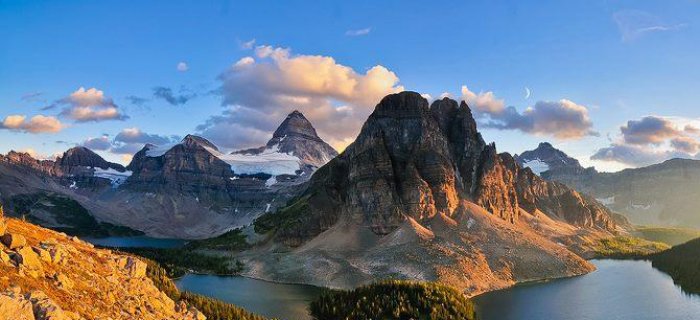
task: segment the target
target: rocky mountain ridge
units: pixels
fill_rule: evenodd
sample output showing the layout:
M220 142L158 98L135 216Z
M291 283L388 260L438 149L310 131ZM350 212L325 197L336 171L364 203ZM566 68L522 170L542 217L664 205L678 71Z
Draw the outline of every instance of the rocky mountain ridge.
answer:
M11 215L18 216L28 214L37 223L51 227L59 227L75 219L63 219L56 203L69 201L73 212L86 212L86 218L143 231L149 235L182 238L195 238L210 237L250 223L257 217L276 208L298 193L317 167L337 153L317 136L314 128L302 114L294 111L280 126L268 144L275 150L266 149L257 154L224 154L212 143L202 137L188 135L179 143L161 146L147 145L135 155L127 167L107 162L88 148L74 147L54 161L38 161L26 154L11 152L0 159L0 171L5 179L0 179L0 200L4 200Z
M659 164L639 168L627 169L614 173L599 172L594 168L584 168L579 165L553 166L539 174L546 180L559 182L569 186L584 194L588 194L614 211L623 214L634 224L700 228L700 215L698 211L700 207L700 200L695 197L687 197L688 194L700 193L700 161L685 159L671 159ZM572 159L561 151L556 149L555 153L560 155L564 158ZM536 151L523 153L523 155L540 154ZM521 156L521 161L531 158Z
M571 251L583 253L593 238L609 236L619 230L612 215L602 204L561 184L545 181L526 168L520 168L512 156L498 153L494 144L486 144L479 133L469 107L448 98L436 101L431 105L416 92L403 92L385 97L365 123L357 139L346 150L315 173L307 190L287 207L273 214L267 214L256 221L256 230L271 233L272 241L241 256L251 268L248 275L266 279L343 287L387 277L447 282L472 294L510 285L519 281L574 275L590 271L592 266Z
M549 142L541 142L535 150L526 151L519 155L514 155L516 162L523 168L527 167L540 176L543 172L551 170L575 172L581 172L585 170L580 164L578 160L568 156L568 155L560 150L555 148Z

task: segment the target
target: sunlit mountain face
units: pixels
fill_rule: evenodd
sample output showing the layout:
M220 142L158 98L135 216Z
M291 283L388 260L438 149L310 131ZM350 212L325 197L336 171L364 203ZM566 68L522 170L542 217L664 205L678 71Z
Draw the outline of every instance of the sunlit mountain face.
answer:
M331 1L255 2L109 1L96 2L0 1L0 275L0 318L21 319L402 319L692 319L700 309L695 238L700 237L700 114L697 107L699 75L700 3L692 1L654 2L592 0L536 4L519 1ZM581 297L563 307L554 296Z

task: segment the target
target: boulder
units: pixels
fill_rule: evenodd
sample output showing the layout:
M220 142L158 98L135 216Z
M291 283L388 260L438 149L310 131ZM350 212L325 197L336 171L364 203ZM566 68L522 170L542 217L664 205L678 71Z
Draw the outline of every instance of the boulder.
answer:
M127 271L128 275L133 278L142 278L146 276L147 264L138 259L130 256L128 257L119 257L116 262L119 268Z
M6 253L4 251L0 250L0 264L8 264L11 260L10 256Z
M11 291L7 291L3 293L0 293L0 318L7 320L35 320L34 314L31 302L22 295L16 292Z
M74 284L72 280L65 275L61 273L57 273L54 277L59 288L66 290L73 288Z
M6 233L0 237L0 241L6 246L10 249L16 249L22 247L26 245L26 240L22 235L16 234Z
M17 250L13 257L19 268L30 272L29 273L36 276L43 274L43 268L39 256L32 248L27 246L28 247L23 247Z
M33 306L33 310L36 320L68 320L73 319L73 316L66 313L65 314L62 308L42 292L40 291L32 291L27 297L31 302Z

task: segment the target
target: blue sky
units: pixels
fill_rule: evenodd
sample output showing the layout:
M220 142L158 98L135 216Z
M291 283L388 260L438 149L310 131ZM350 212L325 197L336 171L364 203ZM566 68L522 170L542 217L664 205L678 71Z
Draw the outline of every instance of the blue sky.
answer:
M145 142L164 142L192 133L202 134L227 149L250 147L264 142L289 111L300 108L312 121L324 139L341 148L350 141L381 95L403 89L429 94L434 99L446 92L458 100L465 96L461 86L468 86L486 140L496 142L500 151L519 153L546 139L588 165L607 170L643 165L676 156L695 157L700 147L694 123L699 122L700 52L700 1L690 1L247 1L0 1L0 122L0 152L31 149L40 156L50 156L92 138L91 144L110 160L122 162ZM504 108L512 106L515 114L489 108L500 101Z

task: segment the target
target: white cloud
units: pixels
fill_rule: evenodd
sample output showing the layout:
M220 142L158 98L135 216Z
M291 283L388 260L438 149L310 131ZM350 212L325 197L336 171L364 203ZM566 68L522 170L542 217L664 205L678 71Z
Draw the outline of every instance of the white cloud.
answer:
M550 136L564 140L580 139L586 136L595 136L599 134L591 129L593 125L588 113L588 108L567 99L562 99L558 101L540 101L520 112L514 107L510 106L506 107L504 100L499 98L491 91L478 93L473 92L466 86L462 86L461 90L462 98L474 111L482 126L503 130L519 130L526 133L543 136Z
M138 128L132 127L134 128L125 128L115 136L111 147L110 152L117 154L124 154L131 155L142 149L146 144L161 145L167 144L179 140L179 137L171 137L147 133Z
M55 117L40 115L33 116L28 122L25 115L11 115L4 118L1 128L10 130L19 131L30 133L57 133L66 127Z
M251 40L243 42L240 42L239 45L241 49L246 50L252 49L255 45L256 41L256 39L251 39Z
M396 75L385 67L378 65L370 68L363 73L341 64L331 57L316 55L293 55L290 49L270 46L258 46L255 50L256 59L247 56L241 59L220 75L222 104L229 108L221 115L212 117L197 128L205 135L225 147L240 148L256 146L268 139L272 130L292 110L297 109L304 113L312 122L321 136L334 146L341 149L354 139L361 126L376 105L385 95L403 90ZM261 124L256 118L269 120L271 124ZM253 138L241 138L245 134Z
M620 127L620 133L610 146L600 149L590 157L593 160L620 163L634 167L650 165L674 158L696 159L700 157L700 132L696 129L700 123L700 119L691 119L687 118L655 116L651 115L643 117L637 120L630 120Z
M473 92L464 84L461 88L462 99L465 101L470 108L474 109L478 112L481 112L489 114L497 114L501 113L505 111L505 105L504 100L496 98L495 94L490 91L485 92L481 92L477 94Z
M241 69L254 64L255 62L254 58L249 56L247 56L238 60L233 66L233 68L237 69Z
M189 70L189 67L187 63L185 62L179 62L176 67L177 71L184 72L185 72Z
M113 102L111 98L105 96L103 91L93 88L87 89L81 87L66 98L60 100L59 103L69 105L60 114L78 122L95 122L107 120L124 120L129 118L120 112L117 105Z
M632 42L650 33L659 32L667 32L680 30L687 26L685 23L673 24L664 23L660 18L650 13L638 10L624 10L613 13L613 18L620 32L623 42Z
M149 144L160 145L169 143L173 140L169 137L163 136L155 134L149 134L139 129L140 128L126 128L116 135L114 139L115 142L130 143L145 144Z
M92 150L102 150L102 151L110 149L112 145L110 140L108 136L104 135L99 137L93 138L89 138L84 141L82 145Z
M371 32L371 28L369 27L366 28L353 30L350 30L346 31L345 35L348 36L354 37L358 36L362 36L367 35Z

